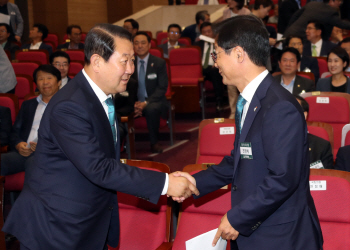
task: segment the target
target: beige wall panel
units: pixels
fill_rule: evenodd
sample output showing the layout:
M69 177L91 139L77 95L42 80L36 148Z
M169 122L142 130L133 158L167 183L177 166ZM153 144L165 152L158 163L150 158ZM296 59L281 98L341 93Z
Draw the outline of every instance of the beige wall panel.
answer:
M128 1L132 2L133 12L134 13L135 13L150 6L155 5L168 5L168 0L128 0Z

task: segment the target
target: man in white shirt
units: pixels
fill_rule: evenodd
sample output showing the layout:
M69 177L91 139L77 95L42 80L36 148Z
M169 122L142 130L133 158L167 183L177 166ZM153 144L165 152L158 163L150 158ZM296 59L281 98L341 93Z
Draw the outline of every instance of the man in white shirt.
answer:
M62 51L57 51L50 55L50 64L57 68L60 71L61 75L61 81L60 89L66 85L71 79L68 75L70 64L70 58L68 54L66 52Z
M168 41L158 46L159 47L163 49L163 54L164 58L169 58L169 54L172 49L177 48L181 46L185 46L187 45L178 42L179 39L181 35L181 27L177 24L170 24L168 27L167 31L168 33Z
M52 53L52 46L49 45L44 43L43 41L47 36L49 32L46 26L42 24L34 24L31 30L30 29L29 38L31 39L31 43L29 44L23 44L21 48L22 49L28 49L33 50L44 49L48 51L50 56Z

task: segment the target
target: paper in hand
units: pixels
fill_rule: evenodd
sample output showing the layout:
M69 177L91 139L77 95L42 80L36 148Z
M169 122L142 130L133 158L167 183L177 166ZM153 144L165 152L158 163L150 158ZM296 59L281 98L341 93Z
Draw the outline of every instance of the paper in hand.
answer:
M227 242L227 241L220 238L217 243L215 247L211 246L218 229L215 229L195 237L187 241L186 242L186 250L199 250L197 249L204 250L226 250Z

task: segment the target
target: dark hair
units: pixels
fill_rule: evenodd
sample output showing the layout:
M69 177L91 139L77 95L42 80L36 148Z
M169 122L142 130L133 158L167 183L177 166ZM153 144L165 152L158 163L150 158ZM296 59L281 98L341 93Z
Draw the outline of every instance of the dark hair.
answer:
M41 65L36 69L34 70L33 75L34 82L37 83L37 73L40 71L45 72L51 74L57 78L57 82L61 80L61 74L59 70L55 67L51 65L47 64L45 65Z
M255 65L260 66L266 66L270 53L269 36L265 26L260 19L252 15L240 15L225 20L218 28L217 44L224 49L226 54L230 54L233 47L239 46L243 48L248 55L250 59Z
M73 28L76 28L80 30L81 31L82 31L81 27L78 25L71 25L67 27L66 34L69 34L70 35L72 31Z
M41 24L34 24L33 27L36 27L41 34L42 32L42 40L43 40L48 36L48 32L49 32L47 27L45 25Z
M283 49L280 54L278 61L281 61L281 59L284 53L290 52L291 53L295 54L297 61L297 63L299 63L301 59L301 56L298 50L292 47L288 47L284 49Z
M202 11L197 12L195 18L197 26L198 25L200 21L205 21L205 16L210 14L209 13L207 10L204 10Z
M123 22L125 23L126 22L130 22L134 30L135 29L139 30L139 24L136 20L132 19L127 19Z
M289 47L290 40L294 38L297 38L301 40L301 43L303 43L303 39L302 36L298 35L290 35L285 39L284 43L284 47Z
M7 25L9 24L4 23L0 23L0 26L4 26L6 28L7 32L8 33L12 33L12 29L11 26Z
M179 29L179 32L181 35L182 31L180 25L176 24L170 24L168 27L167 32L171 31L170 30L170 28L175 28Z
M339 46L336 46L338 47L334 47L328 54L327 56L327 60L328 62L329 55L332 53L336 55L344 62L346 62L346 66L343 68L343 72L349 65L349 56L345 49L344 49Z
M235 1L237 3L236 8L239 10L243 8L244 4L244 0L232 0ZM227 4L227 2L229 1L225 0Z
M310 113L309 112L309 105L307 101L302 97L298 95L294 95L295 98L300 101L301 106L304 112Z
M56 51L50 55L49 62L50 60L50 64L52 64L55 58L58 57L64 57L68 60L68 64L70 64L70 58L68 54L66 52L58 50L59 51Z
M316 30L321 30L323 34L324 29L324 25L320 22L319 21L314 19L315 20L312 20L308 21L307 25L311 23L313 23L315 27Z
M101 56L107 62L111 56L114 52L116 48L117 44L115 44L115 36L120 38L125 39L131 42L131 34L125 29L121 27L110 24L104 23L102 24L98 24L91 29L88 33L85 39L84 54L85 52L85 62L88 66L90 63L90 59L93 54L97 54Z
M212 24L209 22L203 22L200 27L200 32L202 32L202 29L209 26L212 27Z
M344 43L350 43L350 37L347 37L343 39L339 44L339 46L343 44ZM1 25L0 24L0 26L1 26Z
M255 11L256 9L257 11L260 7L261 4L264 8L265 8L269 7L270 5L272 9L274 6L273 2L271 1L273 0L256 0L253 7Z
M143 31L138 31L132 39L134 42L135 37L139 35L142 35L146 36L148 43L152 42L151 41L151 38L148 34L147 32Z

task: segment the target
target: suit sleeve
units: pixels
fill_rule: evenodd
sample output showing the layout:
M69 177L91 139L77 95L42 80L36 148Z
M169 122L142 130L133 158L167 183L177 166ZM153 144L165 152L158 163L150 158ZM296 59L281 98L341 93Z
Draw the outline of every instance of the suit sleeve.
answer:
M23 125L25 122L25 118L24 118L27 111L25 102L24 105L22 103L21 109L20 109L12 128L12 131L10 137L10 148L11 150L15 150L16 145L21 142L23 142L23 140L24 139L20 138L21 131L23 130ZM32 125L31 123L30 126Z
M290 18L288 26L289 27L302 15L305 10L305 7L302 8L293 14L294 15Z
M168 77L167 73L166 64L165 60L159 60L160 63L158 67L157 68L157 86L154 92L148 98L148 103L161 101L164 97L166 93L168 86Z
M9 139L11 132L12 125L11 118L11 112L9 108L3 107L1 109L1 115L0 120L1 118L0 127L0 138L1 146L7 146L9 143Z
M21 37L22 37L23 31L23 19L20 12L18 7L17 5L13 5L15 9L16 15L16 23L17 27L16 30L16 34L14 35L17 35Z
M344 147L340 147L337 154L336 161L334 168L337 170L348 171L350 171L350 150L350 146L346 146Z
M71 101L66 101L59 103L53 107L50 116L50 130L53 136L55 143L65 155L70 162L89 180L93 183L101 187L126 193L140 197L146 197L151 203L157 203L163 189L165 181L165 174L159 172L144 170L123 164L114 158L108 158L102 147L100 145L96 135L105 136L101 131L94 131L92 123L91 116L87 110L79 104Z
M330 24L339 28L344 29L350 29L350 22L345 20L341 20L338 14L339 13L334 13L331 17L329 21Z

